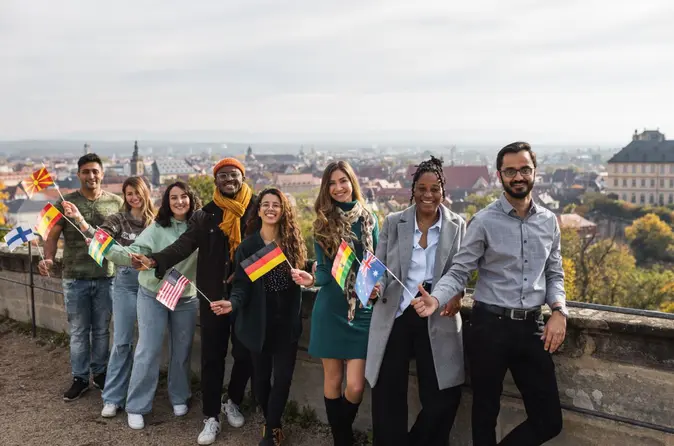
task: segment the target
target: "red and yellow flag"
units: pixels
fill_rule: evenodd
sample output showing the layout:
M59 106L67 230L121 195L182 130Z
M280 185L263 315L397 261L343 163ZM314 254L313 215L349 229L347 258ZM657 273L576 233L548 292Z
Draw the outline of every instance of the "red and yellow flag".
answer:
M43 208L38 217L36 228L37 232L45 239L46 239L50 231L53 227L63 216L58 209L54 207L51 203L47 203L47 205Z
M276 243L271 243L242 262L241 266L249 277L252 282L263 276L276 266L288 260L280 248Z
M49 186L53 185L54 182L50 174L45 167L44 167L34 172L28 179L22 181L21 183L23 187L29 198L32 198L34 194L41 191Z

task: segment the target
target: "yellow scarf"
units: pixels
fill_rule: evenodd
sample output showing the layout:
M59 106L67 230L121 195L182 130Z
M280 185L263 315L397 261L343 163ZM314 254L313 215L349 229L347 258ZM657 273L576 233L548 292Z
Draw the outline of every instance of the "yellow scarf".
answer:
M247 184L243 183L241 189L233 199L223 196L216 187L213 194L213 201L219 208L223 210L223 217L222 222L218 226L229 239L230 259L234 259L234 254L241 241L241 224L240 220L243 216L249 204L252 197L252 190Z

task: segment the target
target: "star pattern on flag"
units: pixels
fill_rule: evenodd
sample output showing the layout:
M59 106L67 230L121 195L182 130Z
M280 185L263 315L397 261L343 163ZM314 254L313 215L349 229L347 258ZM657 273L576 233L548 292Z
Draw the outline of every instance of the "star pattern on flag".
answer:
M358 275L356 279L355 290L361 302L364 306L367 305L371 294L375 286L380 279L386 269L385 265L375 256L366 250L365 256L358 271Z

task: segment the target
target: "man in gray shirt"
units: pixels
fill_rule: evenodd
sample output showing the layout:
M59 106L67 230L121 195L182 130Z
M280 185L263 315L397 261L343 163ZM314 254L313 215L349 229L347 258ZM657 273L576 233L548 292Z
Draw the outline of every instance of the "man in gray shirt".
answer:
M499 411L503 380L508 368L522 395L528 418L508 434L498 445L540 445L558 435L562 428L562 417L554 366L551 355L561 344L565 338L567 313L565 304L564 277L560 247L560 231L555 214L533 202L531 195L535 179L536 157L529 144L517 141L501 149L497 157L497 171L505 192L500 198L476 214L469 223L465 237L448 273L439 280L430 294L424 291L412 303L420 316L428 316L444 305L443 314L455 314L460 308L460 295L473 271L478 269L479 277L473 297L475 301L466 336L466 343L473 393L472 424L474 446L493 446L497 444L495 430ZM552 308L552 315L545 326L541 313L543 303Z

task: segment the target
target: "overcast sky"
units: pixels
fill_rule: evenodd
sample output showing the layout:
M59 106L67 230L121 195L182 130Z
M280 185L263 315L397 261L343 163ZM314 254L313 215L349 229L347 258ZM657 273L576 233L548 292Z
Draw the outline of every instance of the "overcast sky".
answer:
M465 1L435 0L117 0L108 2L77 0L0 0L0 139L39 138L86 135L132 138L136 135L197 134L202 130L325 135L381 135L418 137L453 142L508 142L519 139L548 143L620 143L628 141L635 128L658 128L674 139L674 2L670 0L617 1L613 0L481 0Z

